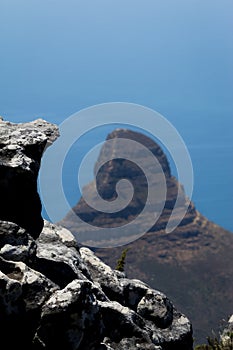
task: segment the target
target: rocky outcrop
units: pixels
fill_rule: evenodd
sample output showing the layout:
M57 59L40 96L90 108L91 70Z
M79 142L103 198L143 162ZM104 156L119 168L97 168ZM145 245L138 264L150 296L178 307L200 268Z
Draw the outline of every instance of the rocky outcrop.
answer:
M0 202L0 219L17 223L20 227L25 228L35 239L43 229L43 220L41 216L41 204L39 196L37 192L37 177L40 165L41 157L45 147L55 140L58 135L58 128L54 125L40 119L30 123L14 124L0 120L0 191L1 195Z
M0 316L1 348L8 349L52 350L56 349L89 350L126 350L145 349L164 350L175 349L192 350L192 327L187 317L176 310L175 306L163 293L151 288L140 280L130 279L123 273L112 269L102 261L89 249L85 247L79 248L74 236L65 228L46 222L41 222L39 206L30 209L28 218L28 208L34 206L35 200L39 203L36 187L36 182L41 156L48 140L54 139L57 134L57 128L42 121L19 126L3 123L5 134L1 130L2 142L0 183L6 200L8 191L10 200L3 212L1 206L0 237ZM10 186L17 185L26 186L25 179L32 185L25 187L31 193L17 199L17 203L24 209L24 217L19 216L21 208L16 212L17 206L11 207L11 202L15 197ZM35 217L35 222L31 218L32 209ZM19 141L19 148L16 140L16 134Z
M124 273L113 270L94 255L92 251L87 248L78 249L77 243L69 231L61 227L46 222L42 232L36 241L23 229L13 223L1 221L0 226L0 327L2 334L2 341L6 341L10 350L16 347L23 348L52 350L57 348L68 349L142 349L192 349L192 329L189 319L177 311L169 299L162 293L152 289L140 280L128 279ZM9 330L15 336L9 338Z
M184 218L173 232L166 234L165 229L171 215L180 185L177 180L171 173L167 157L159 145L144 134L125 129L117 129L107 136L107 140L115 140L122 138L137 141L150 150L159 162L165 176L167 189L166 199L164 208L159 219L147 232L144 236L138 238L137 234L149 220L148 213L144 215L139 226L135 227L135 240L123 248L128 248L126 268L127 275L132 278L136 276L155 288L159 288L172 298L175 303L191 317L194 328L194 336L198 343L206 340L206 334L211 334L212 330L218 332L219 321L229 316L229 305L233 305L233 281L231 277L233 273L232 255L233 247L233 234L205 218L195 207L191 202ZM83 220L90 225L94 226L97 237L99 228L106 227L112 228L117 225L121 227L133 221L142 210L147 196L147 189L144 176L139 168L126 159L114 159L122 143L117 142L107 143L103 145L95 168L108 159L113 159L104 164L100 169L95 180L99 193L102 198L111 202L116 199L116 185L122 178L126 178L132 183L134 190L134 195L130 203L123 210L112 213L98 211L89 206L82 197L72 210ZM78 237L85 237L88 229L86 224L77 223L71 210L60 223ZM96 255L113 268L122 251L122 247L105 249L95 249ZM93 205L98 209L98 198L95 193L94 181L85 186L84 190L92 200ZM150 215L155 213L156 198L152 198ZM149 167L142 155L138 151L137 160ZM178 210L183 208L185 201L185 192L180 200ZM156 187L156 183L159 173L155 170L152 186ZM130 151L134 155L134 145ZM219 210L224 210L223 205Z

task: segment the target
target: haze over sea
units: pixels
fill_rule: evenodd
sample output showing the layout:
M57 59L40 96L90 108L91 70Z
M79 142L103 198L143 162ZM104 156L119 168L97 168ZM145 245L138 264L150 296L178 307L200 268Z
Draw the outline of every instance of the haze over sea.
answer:
M186 143L192 159L194 171L194 190L192 199L199 211L211 220L233 232L233 188L232 184L233 166L233 140L232 136L233 124L233 40L233 3L228 0L180 0L112 1L106 0L88 1L21 0L0 0L0 39L1 55L0 75L1 79L0 94L0 114L7 120L17 123L42 118L58 124L77 111L96 104L117 101L140 104L158 111L174 125ZM77 165L88 149L95 144L104 140L108 132L112 131L112 126L100 129L84 136L68 155L64 171L64 188L71 204L76 204L79 194L77 187ZM92 177L92 167L86 177L87 183ZM175 174L174 164L170 164Z

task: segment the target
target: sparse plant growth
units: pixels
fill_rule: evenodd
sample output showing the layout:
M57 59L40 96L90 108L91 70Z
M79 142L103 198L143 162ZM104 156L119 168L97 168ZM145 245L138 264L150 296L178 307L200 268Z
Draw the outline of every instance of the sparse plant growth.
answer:
M228 334L225 334L223 338L219 340L217 337L212 338L210 337L207 338L207 340L208 344L197 345L194 350L233 350L233 332L229 332Z
M124 272L125 265L125 261L127 253L129 249L130 248L127 248L123 250L121 256L117 261L117 265L115 269L119 271Z

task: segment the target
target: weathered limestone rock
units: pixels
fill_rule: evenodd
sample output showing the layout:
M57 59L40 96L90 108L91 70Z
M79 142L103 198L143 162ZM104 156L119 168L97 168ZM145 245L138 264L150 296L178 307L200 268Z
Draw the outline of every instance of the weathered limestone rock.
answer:
M45 222L45 226L37 241L37 248L35 264L36 268L47 276L62 288L75 279L86 279L90 277L89 271L83 263L78 250L77 249L77 241L71 239L72 234L69 233L70 240L67 235L69 231L49 223L50 222ZM64 231L66 234L66 238L64 238Z
M126 343L129 349L156 349L156 346L162 346L161 349L175 349L176 347L182 350L192 349L192 327L190 321L182 314L177 311L167 297L162 293L152 289L140 280L127 279L122 273L118 275L118 271L113 270L99 259L89 248L80 248L81 256L87 265L89 269L93 281L99 284L111 301L101 303L103 314L103 318L107 331L107 338L106 343L114 349L126 349Z
M188 319L177 311L165 295L151 288L140 280L128 279L124 273L113 270L99 259L92 251L84 247L79 249L78 245L72 234L66 229L42 220L40 212L40 200L37 193L36 182L42 153L45 147L57 137L58 132L55 126L44 121L40 120L30 123L17 125L0 121L0 191L1 195L0 214L0 322L1 344L6 344L7 350L19 349L42 350L64 349L69 350L165 350L169 349L192 350L192 328Z
M171 303L166 296L159 292L148 289L145 296L142 298L137 307L137 312L143 317L154 322L159 328L167 328L172 323L173 319L173 307Z
M11 221L26 229L30 233L32 237L36 238L42 230L43 226L43 220L41 216L41 204L39 196L37 192L37 177L40 165L41 157L45 147L49 146L58 136L58 127L40 119L30 123L14 124L0 120L0 212L0 219L6 221Z
M35 257L36 251L36 246L35 242L31 236L23 229L16 224L9 222L4 221L0 221L0 256L8 260L17 261L21 261L27 263Z
M3 339L9 343L9 349L20 347L36 350L60 348L80 350L149 349L178 349L192 350L192 328L188 319L176 311L172 304L164 294L152 289L142 281L129 279L124 274L112 269L101 261L92 251L84 247L79 249L72 235L61 227L45 222L44 228L36 242L26 231L13 223L0 221L0 329L4 330ZM17 335L9 340L6 335L9 328ZM10 252L9 246L13 247Z
M152 289L141 281L128 279L123 273L113 270L94 255L92 251L87 248L78 248L77 244L70 232L58 226L45 222L44 228L36 242L26 231L14 223L6 222L0 222L0 240L1 244L0 257L0 326L5 335L10 328L17 336L7 340L11 350L16 346L34 349L53 349L61 346L67 349L130 349L173 349L175 345L180 349L192 350L192 328L188 319L183 315L178 313L165 295ZM12 247L13 253L6 249Z
M120 283L120 281L117 276L117 272L113 270L98 258L90 249L86 248L80 248L80 253L90 272L92 279L100 285L102 289L109 299L117 301L124 303L123 288Z
M58 287L43 275L21 262L8 261L0 257L0 316L1 344L7 344L8 349L20 348L29 349L32 345L32 339L37 328L40 317L41 308L48 298Z
M35 336L34 342L37 346L38 349L71 349L75 350L82 349L96 349L96 345L103 339L104 327L102 320L102 316L100 308L94 295L91 288L91 282L84 280L74 280L62 290L56 291L45 304L42 309L40 325Z

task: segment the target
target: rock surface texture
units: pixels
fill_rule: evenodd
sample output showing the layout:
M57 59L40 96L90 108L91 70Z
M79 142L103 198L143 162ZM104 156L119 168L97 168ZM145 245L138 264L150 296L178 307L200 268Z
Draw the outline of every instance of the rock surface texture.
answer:
M40 214L40 202L37 192L36 185L41 156L48 140L50 143L59 135L56 127L41 120L30 123L16 125L0 121L0 189L1 193L0 224L0 319L1 349L55 350L53 349L74 350L136 350L167 350L171 349L192 350L192 326L187 317L176 310L173 304L163 293L151 288L140 280L130 279L123 273L112 269L97 257L92 251L85 247L80 248L69 230L42 220Z
M58 135L58 128L55 126L41 119L32 122L21 124L14 124L0 120L0 212L0 219L13 222L24 228L35 238L39 235L43 227L43 220L41 216L41 204L39 196L37 192L37 177L40 165L41 157L45 147L54 141Z

